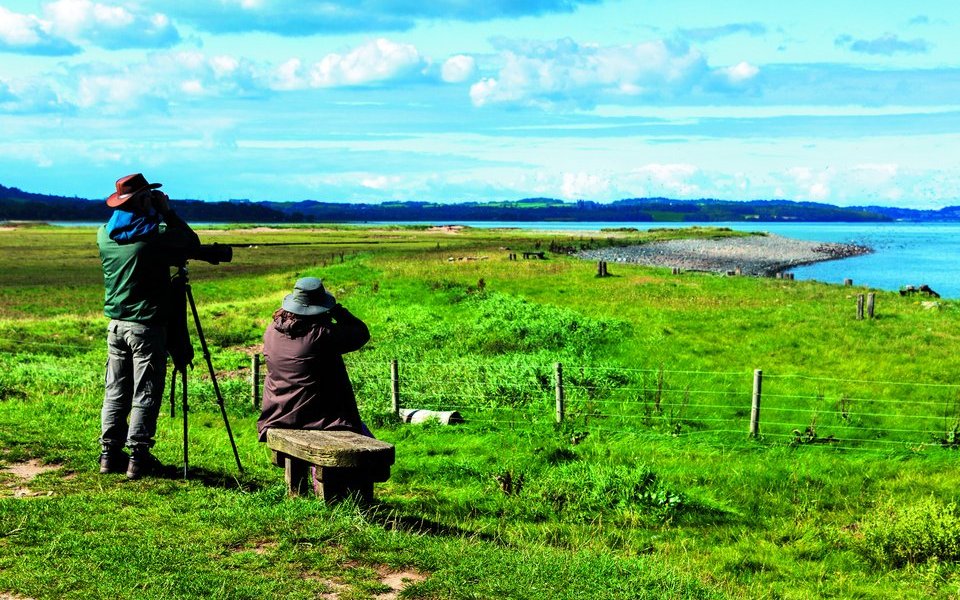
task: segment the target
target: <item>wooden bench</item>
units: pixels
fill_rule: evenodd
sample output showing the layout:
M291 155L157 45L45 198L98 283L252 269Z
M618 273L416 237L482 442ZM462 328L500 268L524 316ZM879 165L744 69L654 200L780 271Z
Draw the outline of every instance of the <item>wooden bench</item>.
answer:
M535 252L531 251L532 252L523 252L523 259L545 259L545 251L539 251Z
M363 501L371 501L373 497L373 483L387 481L390 475L390 467L395 461L395 447L388 443L348 431L299 430L270 428L267 433L267 445L272 451L273 464L284 469L289 496L305 495L312 485L310 467L315 466L319 486L318 493L328 504L356 493Z

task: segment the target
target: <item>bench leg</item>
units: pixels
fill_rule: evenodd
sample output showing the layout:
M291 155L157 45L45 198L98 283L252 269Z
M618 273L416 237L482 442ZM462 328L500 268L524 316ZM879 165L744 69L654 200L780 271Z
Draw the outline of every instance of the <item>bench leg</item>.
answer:
M346 498L351 495L357 495L362 502L371 502L373 498L373 481L366 475L358 473L356 469L325 467L317 467L317 476L319 484L319 495L328 503L335 502Z
M287 486L289 496L299 496L306 495L312 484L311 480L309 463L293 457L285 456L284 459L285 479Z

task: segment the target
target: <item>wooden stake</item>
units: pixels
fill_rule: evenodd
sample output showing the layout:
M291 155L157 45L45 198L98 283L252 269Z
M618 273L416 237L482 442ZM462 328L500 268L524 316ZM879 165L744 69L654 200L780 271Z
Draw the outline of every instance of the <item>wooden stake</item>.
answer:
M559 363L555 363L555 379L556 411L556 422L561 424L564 419L565 413L565 404L563 384L562 364L558 362Z
M401 403L400 402L400 386L398 360L394 359L391 362L391 385L392 405L393 413L399 416Z
M759 435L760 413L760 409L762 386L762 370L756 369L754 373L753 389L749 436L751 438L757 438Z
M260 353L255 353L252 358L251 377L251 385L252 405L255 410L259 410L261 397L260 394Z

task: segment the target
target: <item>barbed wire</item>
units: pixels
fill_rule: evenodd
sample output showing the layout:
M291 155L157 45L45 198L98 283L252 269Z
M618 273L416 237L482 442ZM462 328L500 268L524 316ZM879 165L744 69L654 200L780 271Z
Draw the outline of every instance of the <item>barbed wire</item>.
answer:
M911 382L880 380L850 379L838 378L831 378L819 376L808 376L796 374L786 374L780 375L774 374L768 375L765 371L762 378L766 379L786 379L790 378L811 380L818 381L826 381L846 383L866 383L882 385L915 385L929 387L937 387L960 388L960 384L952 384Z

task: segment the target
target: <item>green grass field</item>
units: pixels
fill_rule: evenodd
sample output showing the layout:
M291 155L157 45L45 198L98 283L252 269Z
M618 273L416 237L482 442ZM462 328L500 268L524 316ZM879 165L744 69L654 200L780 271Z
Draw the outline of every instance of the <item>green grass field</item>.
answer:
M133 481L96 472L105 351L102 282L93 229L40 227L0 231L0 468L36 467L33 479L0 469L0 598L375 598L399 586L406 598L960 598L957 446L960 427L960 312L954 300L924 306L921 300L878 291L876 319L855 320L856 295L869 290L822 283L735 277L610 264L611 277L596 278L596 265L548 249L620 244L690 235L691 231L612 231L581 235L510 230L459 230L403 227L219 228L199 232L204 241L236 244L232 264L189 263L191 282L245 472L238 474L202 356L191 374L190 477ZM369 324L374 339L347 360L364 417L378 437L396 445L397 461L374 506L326 506L311 498L286 499L282 475L256 437L249 368L271 314L298 276L321 276L338 299ZM389 361L399 361L403 406L461 411L466 424L401 425L391 411ZM155 453L169 465L181 463L182 425L163 411ZM755 369L764 371L760 438L747 439ZM562 363L566 415L556 423L554 364ZM509 252L547 250L547 260L508 260ZM727 230L699 230L696 235L737 235Z

